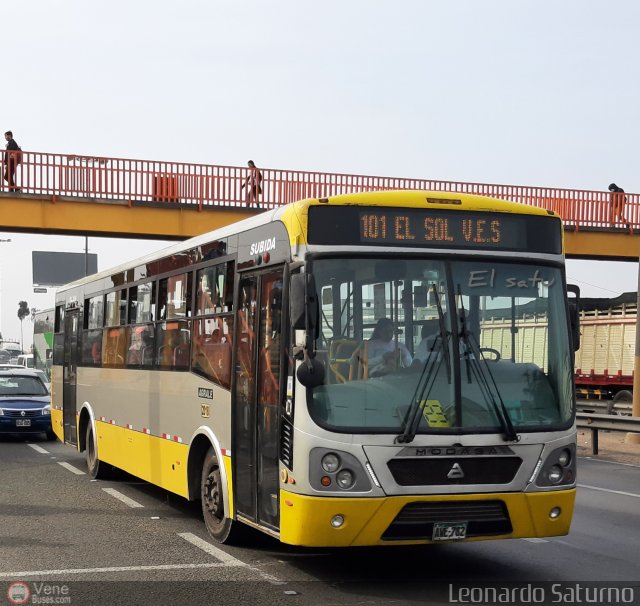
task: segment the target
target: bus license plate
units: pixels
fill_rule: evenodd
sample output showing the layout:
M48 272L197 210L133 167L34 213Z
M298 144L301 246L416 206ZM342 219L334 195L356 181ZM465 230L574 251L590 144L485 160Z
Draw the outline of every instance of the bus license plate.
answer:
M433 528L432 539L434 541L440 541L461 540L466 538L467 522L457 522L455 523L435 523Z
M16 426L19 427L30 427L31 425L31 420L29 419L20 419L16 420Z

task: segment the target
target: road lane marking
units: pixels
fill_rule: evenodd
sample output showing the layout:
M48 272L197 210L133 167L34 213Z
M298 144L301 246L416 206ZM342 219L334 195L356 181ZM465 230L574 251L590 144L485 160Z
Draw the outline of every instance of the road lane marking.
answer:
M191 533L177 533L180 537L226 564L236 566L250 567L249 565L241 561L220 549L210 543Z
M36 444L27 443L29 444L26 444L37 452L43 454L50 454L49 451L48 451Z
M640 468L640 465L619 462L596 458L591 456L582 456L577 458L579 458L600 463L604 463L623 466L627 466L636 468Z
M285 583L274 576L264 572L257 568L239 560L210 543L191 533L177 533L180 537L218 559L226 565L248 568L260 576L265 580L272 584L280 585Z
M59 465L77 475L85 475L85 472L78 469L66 462L58 462Z
M599 491L626 496L628 496L636 498L640 498L640 494L621 491L614 490L598 487L588 485L578 484L578 488L584 488L592 490Z
M76 569L42 570L36 571L4 572L0 572L0 578L18 578L30 576L54 576L64 575L118 572L141 571L168 570L180 570L204 568L214 568L228 566L228 565L217 562L215 563L185 564L151 565L147 566L131 566Z
M119 500L127 505L132 508L141 508L145 507L141 504L112 488L103 488L102 490L108 494Z
M551 541L545 539L533 537L534 538L525 538L522 540L532 543L546 543Z

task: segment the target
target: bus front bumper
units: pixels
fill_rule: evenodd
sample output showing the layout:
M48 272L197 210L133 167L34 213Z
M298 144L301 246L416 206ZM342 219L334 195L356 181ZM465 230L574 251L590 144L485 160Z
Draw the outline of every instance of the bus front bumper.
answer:
M482 511L492 507L505 508L505 522L510 528L484 534L476 533L458 542L498 539L559 536L568 534L570 527L576 492L575 488L550 492L412 496L398 496L378 498L341 498L306 496L280 490L280 540L291 545L334 547L342 546L403 545L432 543L433 522L452 523L469 521L460 514L461 508L468 505L478 518L482 517ZM404 507L413 503L443 506L445 511L449 508L456 513L437 514L440 518L422 521L418 520L410 524L412 538L396 538L404 533L397 531L399 525L396 518ZM340 516L344 521L339 527L333 526L340 520L335 517ZM489 510L486 528L491 527Z

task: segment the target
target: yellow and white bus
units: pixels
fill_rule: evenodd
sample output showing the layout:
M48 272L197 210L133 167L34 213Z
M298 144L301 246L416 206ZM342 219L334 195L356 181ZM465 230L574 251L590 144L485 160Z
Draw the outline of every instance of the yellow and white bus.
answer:
M292 545L333 546L403 544L564 535L570 527L576 487L575 404L572 376L577 314L568 306L561 219L551 212L484 197L440 192L392 191L303 200L186 241L155 254L69 284L56 293L52 420L57 437L85 452L90 473L99 478L114 466L190 500L201 500L205 524L213 539L228 542L247 524ZM536 317L545 335L535 364L518 329ZM491 319L509 317L508 337L496 341Z

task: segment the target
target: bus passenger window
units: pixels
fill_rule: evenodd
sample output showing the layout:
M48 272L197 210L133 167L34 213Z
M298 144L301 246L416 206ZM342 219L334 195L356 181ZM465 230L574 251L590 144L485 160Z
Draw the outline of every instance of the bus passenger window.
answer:
M159 294L158 299L160 320L167 320L177 318L184 318L191 315L190 274L179 274L159 281Z
M104 367L120 368L124 368L125 364L127 345L127 336L128 328L110 328L105 330L102 346L102 363Z
M160 323L156 328L156 339L157 345L156 362L156 366L162 369L171 370L184 370L188 369L189 363L189 355L190 335L187 322L173 322Z
M226 389L230 389L231 375L231 345L233 337L233 317L214 317L206 319L194 320L193 327L192 370L208 378Z
M136 324L146 322L151 322L154 320L155 292L154 283L150 282L145 284L140 284L129 289L129 324Z
M127 365L135 367L140 366L144 366L148 367L153 365L154 339L154 328L152 323L140 326L135 326L130 329L129 340L129 345L127 353Z

